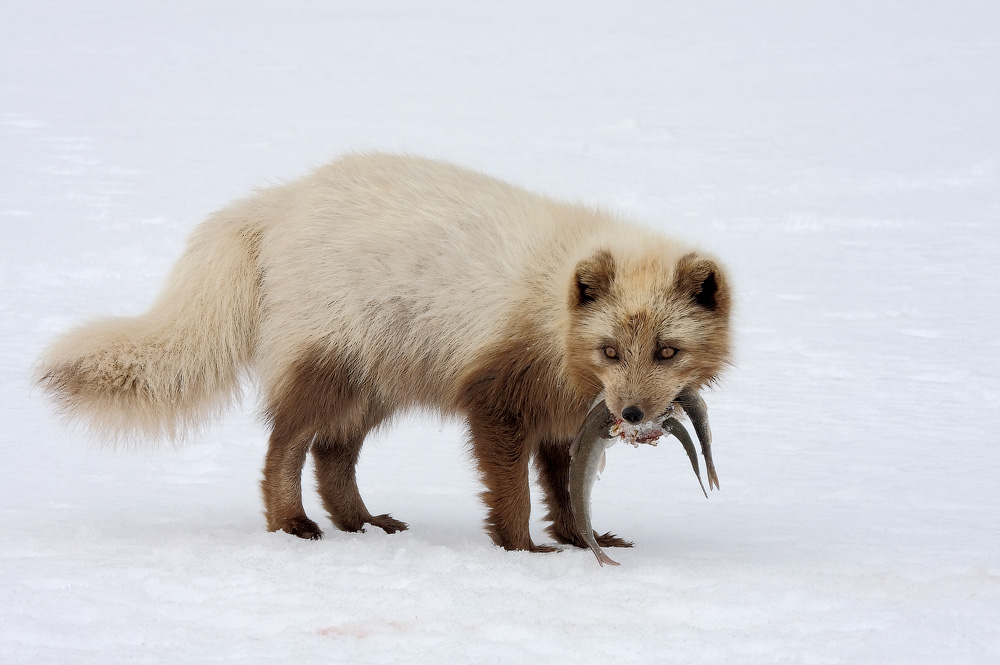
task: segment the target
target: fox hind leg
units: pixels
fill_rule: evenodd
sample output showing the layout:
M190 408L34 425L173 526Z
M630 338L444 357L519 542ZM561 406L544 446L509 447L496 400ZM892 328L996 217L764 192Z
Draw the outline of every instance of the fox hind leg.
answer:
M364 531L363 524L369 524L381 528L387 533L393 533L407 529L407 524L393 518L388 514L371 515L360 495L356 480L356 466L365 435L339 436L329 434L318 436L313 445L312 452L315 464L319 493L331 520L338 529L351 532Z
M307 517L302 504L301 487L301 474L313 435L300 432L290 434L276 429L271 436L261 484L268 530L273 531L281 530L304 539L320 539L323 534L318 525Z
M307 350L291 366L271 396L267 415L274 428L265 465L263 487L269 530L281 529L305 538L321 537L320 528L304 515L301 498L301 475L307 452L312 449L320 496L335 526L345 531L362 531L364 524L373 524L390 533L406 529L408 525L387 515L371 515L362 500L356 483L355 468L366 434L391 414L392 408L379 398L370 382L357 376L348 357L335 353L325 346Z

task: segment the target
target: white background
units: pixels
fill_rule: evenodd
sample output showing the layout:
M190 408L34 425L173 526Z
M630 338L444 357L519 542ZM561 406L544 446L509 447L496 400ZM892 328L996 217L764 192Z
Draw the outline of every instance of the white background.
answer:
M189 2L10 2L0 23L0 660L4 663L471 663L1000 663L1000 121L1000 5L994 2L528 2ZM724 257L736 286L737 362L709 401L722 491L703 499L680 445L614 449L594 496L595 526L636 540L633 550L611 550L621 568L600 568L588 550L542 555L503 552L482 531L478 481L459 425L416 413L367 443L358 474L369 507L410 522L407 533L342 534L331 528L309 487L306 510L328 530L320 543L265 532L257 486L266 442L251 385L241 407L179 447L109 450L59 422L30 380L33 360L51 337L90 316L143 312L198 220L254 187L290 179L350 149L398 150L446 158L546 193L621 210ZM531 526L537 541L545 541L540 507Z

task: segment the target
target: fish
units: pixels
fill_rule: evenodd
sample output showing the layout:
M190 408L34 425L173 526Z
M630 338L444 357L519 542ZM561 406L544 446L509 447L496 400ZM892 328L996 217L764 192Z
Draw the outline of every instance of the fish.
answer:
M690 435L682 423L674 417L668 417L663 424L663 429L666 434L671 434L680 441L688 456L695 474L698 480L704 495L707 499L708 496L703 483L701 477L697 453Z
M570 495L575 524L580 535L594 553L600 565L621 565L606 554L596 541L591 516L591 501L592 489L606 464L606 450L620 438L636 445L636 441L655 444L657 437L650 439L631 436L611 414L604 401L600 401L589 412L570 448ZM711 449L711 433L706 404L695 389L685 389L678 395L677 402L690 419L700 442L710 488L720 489ZM663 434L673 435L683 446L705 497L708 497L701 475L696 449L688 431L678 419L670 415L660 425Z
M615 442L608 431L614 420L602 399L591 409L570 448L571 459L569 476L570 494L575 523L578 531L593 552L602 567L606 564L617 566L621 565L609 557L596 541L591 519L591 497L592 489L604 467L606 449Z
M706 472L710 488L721 489L713 458L711 447L712 436L707 411L707 405L696 389L686 387L678 396L676 400L690 419L702 448L702 452L706 465Z

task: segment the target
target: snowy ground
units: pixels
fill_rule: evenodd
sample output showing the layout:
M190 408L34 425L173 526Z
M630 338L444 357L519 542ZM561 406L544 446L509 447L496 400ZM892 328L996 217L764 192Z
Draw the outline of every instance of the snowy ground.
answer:
M531 659L554 663L1000 663L1000 23L996 2L549 2L160 2L37 0L9 5L0 24L0 409L0 663L521 663ZM636 540L636 549L611 551L621 568L600 568L587 550L540 556L500 551L482 534L478 485L457 425L415 415L367 445L358 475L369 506L410 522L405 534L340 534L313 543L265 532L257 488L266 434L254 417L254 398L181 448L113 452L60 425L29 381L31 362L50 337L91 314L137 314L151 301L187 233L207 213L259 184L290 178L350 148L399 149L451 159L545 192L620 208L724 256L738 286L738 363L710 401L722 491L703 499L680 446L614 447L595 495L595 524ZM323 515L311 493L307 511Z

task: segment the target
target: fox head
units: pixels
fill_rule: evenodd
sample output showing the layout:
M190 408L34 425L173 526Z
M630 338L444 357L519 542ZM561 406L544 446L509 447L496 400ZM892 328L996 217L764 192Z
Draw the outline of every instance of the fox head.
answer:
M623 253L600 249L576 264L568 296L571 324L567 339L567 363L570 374L588 394L603 393L606 404L613 415L635 424L664 416L680 391L688 386L698 389L716 380L730 358L729 320L731 307L729 286L724 271L716 261L693 252L676 258L651 250Z

